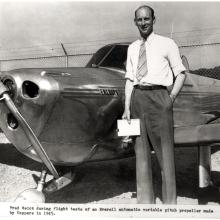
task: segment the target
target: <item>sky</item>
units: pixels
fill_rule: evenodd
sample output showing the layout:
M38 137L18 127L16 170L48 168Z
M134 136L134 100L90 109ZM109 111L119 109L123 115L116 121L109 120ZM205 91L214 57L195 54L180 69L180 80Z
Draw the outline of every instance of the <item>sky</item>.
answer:
M50 50L54 49L54 54L57 47L61 48L59 44L63 43L68 48L76 48L84 44L84 49L100 44L98 43L120 42L124 41L129 42L135 40L138 36L138 31L133 22L135 9L144 3L154 7L156 19L155 28L155 32L173 37L179 44L192 43L195 41L209 42L210 41L217 41L220 36L220 21L219 16L220 6L220 2L182 2L178 1L166 2L140 2L136 1L110 2L102 2L104 1L93 2L53 1L35 2L4 1L0 3L0 57L5 56L11 53L16 53L12 50L23 48L24 52L30 52L36 53L37 46L41 50Z

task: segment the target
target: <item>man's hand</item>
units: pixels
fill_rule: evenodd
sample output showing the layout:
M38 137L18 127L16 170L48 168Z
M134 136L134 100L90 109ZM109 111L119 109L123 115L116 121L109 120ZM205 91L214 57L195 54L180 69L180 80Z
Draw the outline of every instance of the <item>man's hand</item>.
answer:
M129 109L125 109L125 110L122 116L122 119L127 119L127 120L130 125L131 120L130 122L130 110Z
M173 95L172 93L169 95L172 101L172 103L174 103L176 96L177 95Z
M175 80L175 84L174 82L173 88L169 96L170 96L170 97L172 101L173 102L174 102L176 98L183 86L186 76L185 71L184 71L179 74L177 76Z

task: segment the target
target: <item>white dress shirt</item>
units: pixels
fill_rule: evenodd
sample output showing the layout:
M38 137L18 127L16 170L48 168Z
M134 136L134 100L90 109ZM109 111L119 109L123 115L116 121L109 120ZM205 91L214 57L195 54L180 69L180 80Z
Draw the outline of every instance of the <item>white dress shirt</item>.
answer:
M146 50L147 66L148 71L146 75L139 81L138 81L136 77L138 62L140 46L143 39L139 39L132 43L128 48L127 58L126 71L125 78L130 79L133 83L135 85L139 84L144 85L144 84L149 85L149 84L158 85L169 86L173 84L173 74L175 78L181 72L186 70L182 63L178 47L172 39L155 34L151 33L148 37L145 43Z

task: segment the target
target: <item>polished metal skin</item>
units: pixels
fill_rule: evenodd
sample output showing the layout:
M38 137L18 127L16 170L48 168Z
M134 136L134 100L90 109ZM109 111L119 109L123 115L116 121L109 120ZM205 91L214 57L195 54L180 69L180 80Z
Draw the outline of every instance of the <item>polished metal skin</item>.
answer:
M6 72L2 72L0 76L1 80L8 90L6 92L10 97L19 112L33 131L43 148L50 162L55 165L63 165L70 166L80 164L84 162L106 160L126 157L134 154L132 148L122 149L122 138L117 136L117 119L120 119L123 112L124 100L124 87L125 83L124 74L124 70L126 58L126 51L129 44L114 44L105 46L98 51L84 68L79 68L19 69ZM213 78L204 77L193 74L188 74L183 88L176 100L173 107L174 112L175 142L176 146L199 146L207 145L220 141L220 126L219 122L220 112L220 81ZM0 101L0 126L7 137L20 152L37 161L43 161L33 144L27 136L23 126L3 101ZM202 163L207 160L201 158ZM4 89L0 92L5 93Z
M18 110L23 116L34 132L51 160L54 164L71 165L81 163L87 160L93 160L112 159L118 156L116 150L120 142L118 138L115 125L116 119L121 116L123 109L122 92L123 94L123 75L109 70L91 68L69 68L71 69L49 70L36 69L12 71L9 74L2 77L2 81L7 84L10 80L14 83L15 87L13 100ZM4 103L1 103L1 127L8 138L16 147L20 151L26 155L36 160L40 161L34 149L30 144L21 125L17 127L13 128L13 118L9 109L5 107ZM36 91L27 91L36 85Z

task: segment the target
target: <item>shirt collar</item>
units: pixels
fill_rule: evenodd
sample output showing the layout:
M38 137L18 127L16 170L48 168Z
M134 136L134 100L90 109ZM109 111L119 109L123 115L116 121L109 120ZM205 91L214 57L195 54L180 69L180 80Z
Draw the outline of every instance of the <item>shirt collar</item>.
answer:
M155 35L153 31L148 37L146 41L144 42L147 42L149 44L152 42L155 37ZM141 42L143 42L143 38L141 36L140 41Z

